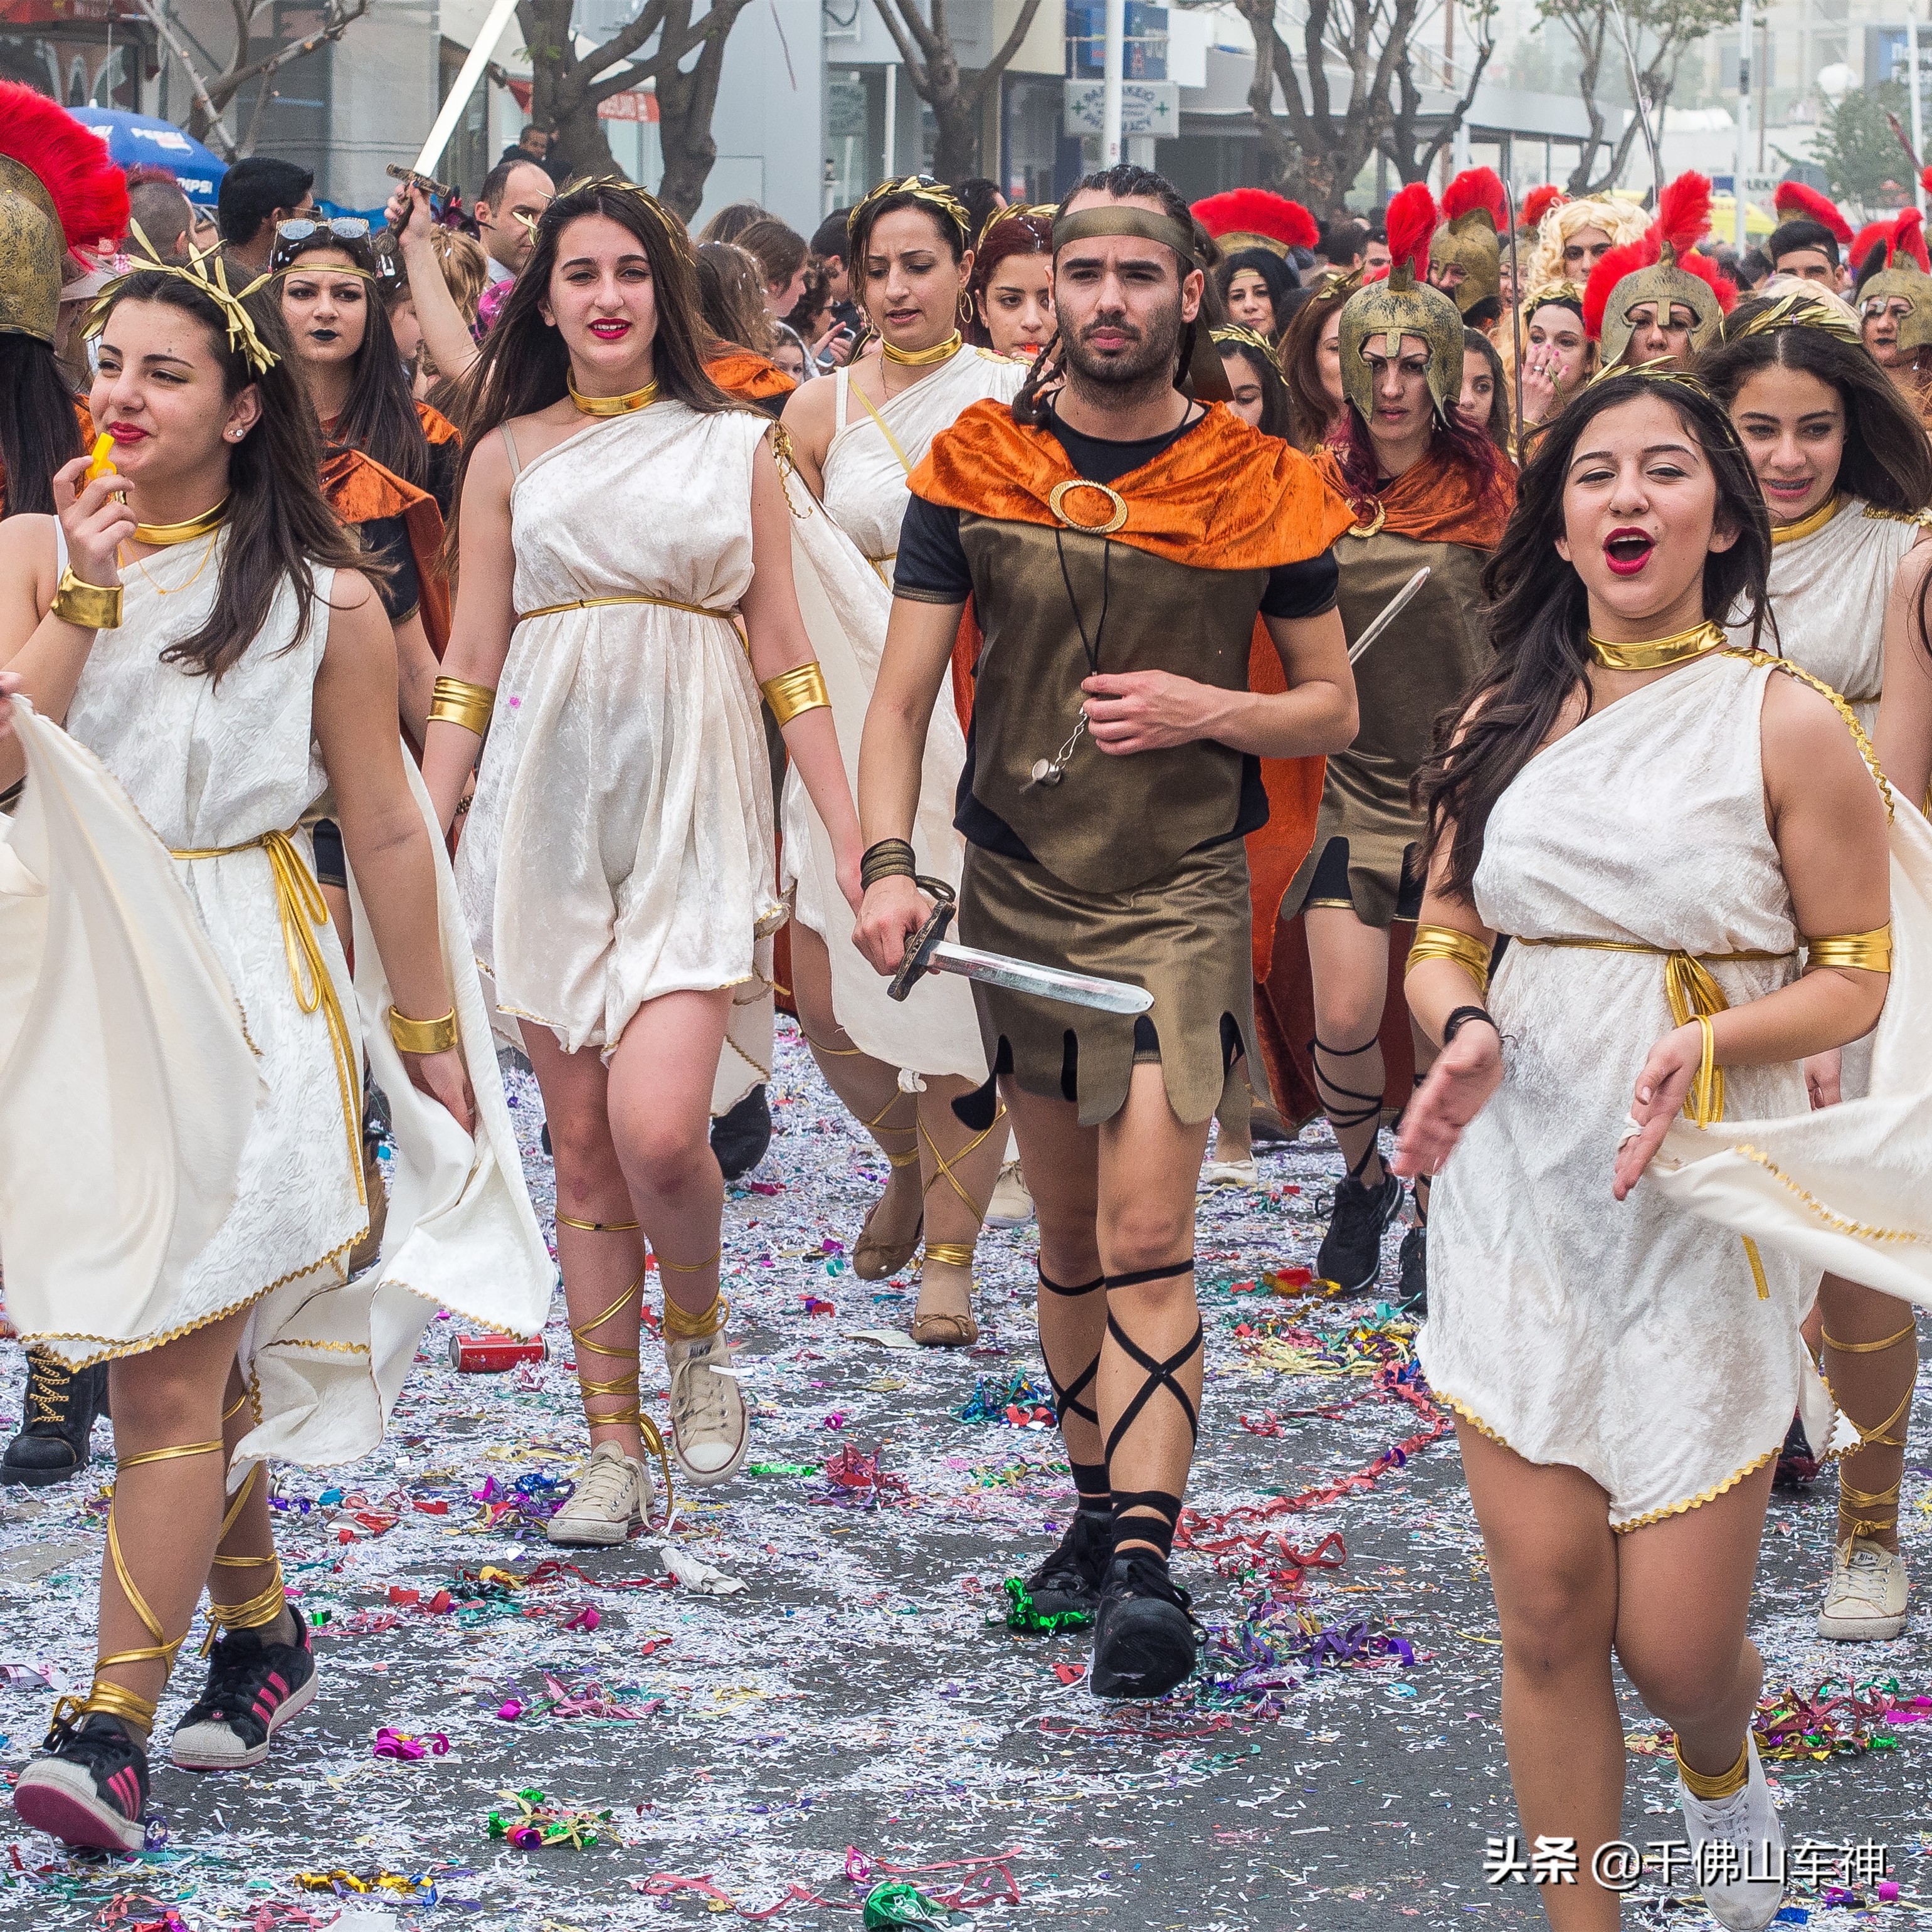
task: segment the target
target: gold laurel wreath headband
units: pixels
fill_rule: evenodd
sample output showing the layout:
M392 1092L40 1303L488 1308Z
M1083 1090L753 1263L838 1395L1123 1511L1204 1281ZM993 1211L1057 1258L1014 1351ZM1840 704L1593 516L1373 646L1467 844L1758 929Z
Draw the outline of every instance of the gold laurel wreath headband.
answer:
M983 249L993 230L1004 221L1030 218L1051 221L1058 212L1054 205L1028 205L1014 202L992 212L982 226L974 244L976 253Z
M1754 318L1736 333L1736 340L1792 327L1814 328L1855 346L1863 346L1860 330L1825 304L1802 294L1794 292L1778 298L1768 310Z
M854 209L848 220L848 243L860 213L873 202L893 194L904 194L942 212L956 226L963 243L970 243L971 237L970 216L964 205L950 188L928 176L915 174L896 179L887 178L864 196Z
M134 274L155 272L186 282L215 304L225 321L230 349L238 352L255 375L266 374L280 358L262 343L244 302L273 278L266 272L238 292L229 286L224 260L218 248L204 252L190 243L187 264L164 261L138 224L130 224L130 235L148 256L104 286L82 328L85 337L97 336L103 328L116 298ZM212 277L207 266L211 261L214 268Z
M1278 374L1282 374L1280 356L1273 345L1258 332L1245 325L1230 324L1214 328L1210 332L1213 341L1216 346L1238 345L1255 350L1264 356Z

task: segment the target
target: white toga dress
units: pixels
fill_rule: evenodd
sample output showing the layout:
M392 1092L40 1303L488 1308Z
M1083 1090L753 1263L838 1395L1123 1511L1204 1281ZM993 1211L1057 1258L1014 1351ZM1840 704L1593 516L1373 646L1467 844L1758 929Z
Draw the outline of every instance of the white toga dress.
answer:
M478 1112L473 1137L410 1084L383 1024L389 998L376 946L359 946L354 982L314 885L310 829L329 784L312 727L313 693L327 646L334 572L319 568L305 634L292 582L280 584L260 634L217 680L160 659L206 622L220 582L226 532L153 554L127 572L122 626L97 634L68 712L66 734L20 711L29 781L14 819L0 822L0 1231L11 1315L22 1333L73 1364L142 1352L241 1309L254 1310L239 1348L257 1426L238 1451L233 1474L262 1454L322 1467L374 1448L426 1324L440 1303L475 1321L527 1334L542 1327L554 1277L527 1200L476 978L455 915L453 880L432 834L443 951ZM345 1258L367 1226L358 1124L364 1060L390 1100L397 1148L381 1263L349 1283ZM285 891L262 840L287 834ZM313 938L322 968L319 983L296 932Z
M770 938L786 916L776 889L771 782L757 683L733 612L752 579L752 462L770 420L746 410L704 416L668 399L630 416L597 420L522 465L511 490L516 623L456 866L475 951L504 1012L550 1028L566 1051L613 1050L642 1003L680 990L740 988L748 998L732 1018L763 1016L764 1052L747 1041L740 1094L769 1070Z
M908 497L907 480L938 434L973 402L989 398L1009 401L1026 378L1026 365L968 346L872 413L842 368L836 374L834 434L824 461L822 508L795 474L787 477L794 515L794 568L800 607L826 677L854 796L864 718L877 675L891 606L890 575ZM831 960L835 1011L842 1026L865 1053L910 1073L960 1076L979 1085L986 1078L986 1064L970 986L957 979L930 974L900 1004L850 943L851 919L837 887L830 842L794 769L788 776L782 807L784 868L795 884L794 915L826 941ZM952 822L966 748L948 681L941 688L928 730L913 839L920 870L958 886L964 845Z
M1418 1351L1437 1397L1529 1461L1578 1467L1608 1492L1611 1527L1631 1529L1708 1499L1778 1452L1790 1424L1807 1362L1798 1324L1816 1290L1818 1270L1768 1245L1761 1249L1768 1297L1761 1299L1742 1240L1666 1198L1648 1176L1621 1205L1612 1198L1612 1169L1640 1069L1656 1040L1673 1026L1661 953L1678 949L1702 960L1732 1006L1786 983L1799 968L1790 896L1766 818L1760 718L1769 668L1714 653L1605 706L1530 760L1492 810L1474 886L1484 923L1513 937L1487 999L1504 1040L1503 1085L1468 1127L1434 1185L1430 1220L1430 1310ZM1726 1069L1726 1122L1798 1114L1808 1106L1801 1070L1788 1065ZM1660 950L1616 951L1520 943L1565 938L1612 940ZM1778 957L1721 964L1722 956L1749 951Z

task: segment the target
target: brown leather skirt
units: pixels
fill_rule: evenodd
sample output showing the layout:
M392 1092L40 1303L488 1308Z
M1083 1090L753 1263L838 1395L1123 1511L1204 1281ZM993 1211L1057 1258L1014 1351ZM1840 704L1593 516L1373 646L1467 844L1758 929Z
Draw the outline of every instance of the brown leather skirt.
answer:
M1149 990L1154 1004L1144 1016L1114 1015L976 982L974 990L988 1063L1031 1094L1076 1102L1083 1126L1110 1120L1125 1102L1136 1059L1158 1058L1170 1106L1183 1124L1200 1124L1216 1113L1240 1055L1259 1096L1265 1099L1266 1076L1254 1046L1249 872L1244 842L1236 838L1185 855L1169 872L1126 892L1089 893L1067 885L1039 864L968 846L957 926L962 943L1048 965L1128 982Z

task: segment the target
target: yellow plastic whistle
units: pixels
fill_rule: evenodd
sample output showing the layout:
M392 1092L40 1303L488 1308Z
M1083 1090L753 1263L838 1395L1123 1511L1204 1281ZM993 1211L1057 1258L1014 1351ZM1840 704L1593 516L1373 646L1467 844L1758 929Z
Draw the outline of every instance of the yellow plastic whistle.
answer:
M116 473L116 466L111 459L114 440L110 434L104 432L97 437L92 448L90 463L83 480L85 483L90 483L106 474Z

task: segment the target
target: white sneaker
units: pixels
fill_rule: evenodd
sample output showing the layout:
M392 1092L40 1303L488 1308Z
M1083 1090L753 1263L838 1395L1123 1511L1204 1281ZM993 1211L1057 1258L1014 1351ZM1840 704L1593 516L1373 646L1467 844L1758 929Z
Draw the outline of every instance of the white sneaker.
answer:
M985 1215L985 1225L994 1228L1009 1228L1024 1226L1035 1219L1035 1205L1024 1178L1018 1160L1002 1165Z
M1679 1795L1696 1876L1707 1909L1729 1932L1755 1932L1773 1922L1784 1897L1785 1838L1773 1798L1762 1772L1754 1740L1748 1736L1748 1776L1745 1786L1728 1798L1708 1802L1696 1798L1679 1778Z
M598 1445L591 1456L575 1472L573 1495L548 1523L548 1536L552 1544L577 1546L613 1546L626 1542L633 1524L647 1522L654 1491L651 1474L644 1462L628 1457L616 1442L607 1441Z
M1832 1574L1816 1627L1820 1636L1842 1642L1894 1639L1901 1633L1906 1619L1909 1578L1903 1556L1866 1538L1853 1538L1839 1545L1835 1551Z
M670 1402L674 1454L688 1482L698 1488L722 1484L738 1472L748 1451L748 1414L731 1362L722 1323L712 1334L692 1339L666 1334L666 1351L670 1370Z
M1242 1161L1211 1160L1204 1164L1199 1176L1198 1186L1202 1190L1226 1187L1253 1190L1259 1187L1258 1162L1252 1155Z

